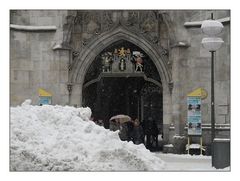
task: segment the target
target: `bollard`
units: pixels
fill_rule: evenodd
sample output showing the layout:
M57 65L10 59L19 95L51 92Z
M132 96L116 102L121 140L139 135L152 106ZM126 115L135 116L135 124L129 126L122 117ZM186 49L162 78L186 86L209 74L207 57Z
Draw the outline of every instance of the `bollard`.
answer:
M218 169L222 169L227 167L230 166L230 139L215 138L213 142L213 148L211 149L215 149L213 151L212 160L213 158L213 164L212 166Z

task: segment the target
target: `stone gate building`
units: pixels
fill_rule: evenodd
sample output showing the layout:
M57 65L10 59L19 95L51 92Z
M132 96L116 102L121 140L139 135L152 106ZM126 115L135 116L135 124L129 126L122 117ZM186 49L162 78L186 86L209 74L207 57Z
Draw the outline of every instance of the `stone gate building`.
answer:
M10 10L10 98L11 106L16 106L30 97L35 105L39 104L38 88L42 88L52 93L52 104L83 106L89 106L92 110L93 116L99 119L108 120L111 116L122 113L141 120L146 119L150 116L157 120L158 126L162 133L165 143L173 142L174 135L186 135L187 111L187 94L198 88L204 88L208 94L207 98L202 101L202 117L203 139L204 145L209 145L211 141L210 116L210 96L211 54L201 46L201 41L204 36L201 31L201 22L206 19L210 19L210 13L214 12L214 18L223 23L224 29L220 36L224 41L223 46L216 52L215 69L215 106L217 137L230 137L230 10L222 10L209 11L203 10L65 10ZM139 67L136 66L139 59Z

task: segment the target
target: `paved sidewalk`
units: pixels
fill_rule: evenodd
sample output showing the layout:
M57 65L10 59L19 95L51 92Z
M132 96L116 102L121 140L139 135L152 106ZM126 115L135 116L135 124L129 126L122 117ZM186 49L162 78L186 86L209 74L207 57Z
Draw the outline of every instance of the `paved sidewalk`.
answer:
M224 169L216 169L211 166L211 156L191 155L184 154L182 155L173 154L155 153L158 156L166 163L166 170L173 171L230 171L230 168L228 167Z

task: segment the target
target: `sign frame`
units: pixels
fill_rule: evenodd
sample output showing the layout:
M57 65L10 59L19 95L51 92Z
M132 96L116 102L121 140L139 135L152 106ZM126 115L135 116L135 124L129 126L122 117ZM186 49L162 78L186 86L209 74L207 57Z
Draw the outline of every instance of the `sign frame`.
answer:
M187 98L188 114L187 118L188 124L188 135L191 136L202 136L202 125L201 108L201 97L199 96L188 96Z

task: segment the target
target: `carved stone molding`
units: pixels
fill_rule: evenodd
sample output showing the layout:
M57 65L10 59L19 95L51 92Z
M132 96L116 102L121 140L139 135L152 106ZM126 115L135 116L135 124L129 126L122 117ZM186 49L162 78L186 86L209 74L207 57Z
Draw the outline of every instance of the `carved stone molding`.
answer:
M69 93L70 96L72 92L72 85L73 87L72 83L68 83L67 85L67 89Z
M172 81L168 83L169 90L172 95L172 91L173 89L174 83Z
M169 60L169 52L168 47L161 47L161 41L160 28L163 22L166 18L158 11L151 10L110 10L106 11L100 10L78 10L74 11L71 11L67 17L64 26L64 34L63 43L69 47L73 53L75 52L79 52L78 57L72 54L72 58L69 63L69 70L71 71L73 66L75 66L76 62L81 61L81 57L86 53L84 53L92 44L108 34L113 34L110 32L115 32L115 30L122 29L125 31L136 35L140 41L148 42L151 46L159 55L165 67L169 69L168 71L171 72L171 64Z
M78 51L72 50L72 58L68 65L68 70L71 71L72 71L72 69L80 54L80 52Z
M82 46L86 46L89 42L97 36L101 36L102 33L109 31L118 26L123 26L130 31L131 31L140 36L145 38L149 41L155 46L160 46L160 27L162 22L163 24L163 19L162 14L157 11L152 10L146 11L136 10L120 11L108 10L110 11L100 11L102 10L94 11L83 11L76 11L75 15L72 14L66 17L66 22L64 25L64 38L63 43L69 43L73 44L73 42L76 38L73 39L74 35L77 35L77 40L78 38L82 42ZM77 47L72 47L75 49ZM119 12L121 13L115 13Z

